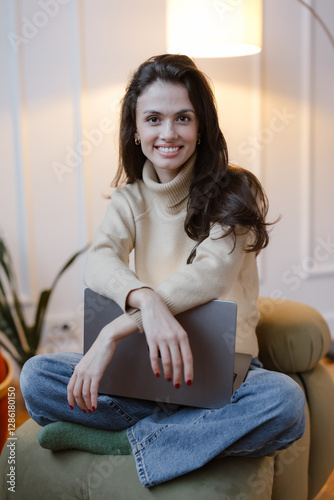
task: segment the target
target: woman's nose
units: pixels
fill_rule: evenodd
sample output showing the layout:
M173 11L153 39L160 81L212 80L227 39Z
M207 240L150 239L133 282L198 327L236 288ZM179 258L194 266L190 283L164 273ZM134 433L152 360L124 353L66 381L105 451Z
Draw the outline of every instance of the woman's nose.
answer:
M161 130L161 138L166 141L166 142L177 138L177 132L174 123L168 120L167 119L163 126Z

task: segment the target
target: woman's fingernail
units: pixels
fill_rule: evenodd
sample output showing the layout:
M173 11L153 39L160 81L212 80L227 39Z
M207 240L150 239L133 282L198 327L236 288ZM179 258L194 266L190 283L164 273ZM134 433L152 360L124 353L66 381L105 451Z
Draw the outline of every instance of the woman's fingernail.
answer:
M169 377L170 378L165 379L169 382L173 379Z
M86 413L86 410L84 409L81 410L83 411L81 412Z
M91 414L92 412L93 411L88 409L88 413Z
M175 386L176 389L179 389L180 387L180 383L176 383Z
M70 409L73 410L75 408L71 405L69 405Z
M187 380L187 385L190 386L191 386L192 382L192 380L190 379Z
M92 406L92 411L95 411L96 407L94 406Z
M156 372L155 375L158 379L160 377L160 373L158 372Z

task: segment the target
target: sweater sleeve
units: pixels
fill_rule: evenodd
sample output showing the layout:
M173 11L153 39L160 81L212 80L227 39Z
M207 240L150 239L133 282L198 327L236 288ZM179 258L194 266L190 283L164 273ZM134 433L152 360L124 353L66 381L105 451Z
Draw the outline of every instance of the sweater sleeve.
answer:
M107 210L106 216L97 231L93 244L88 253L84 275L84 281L87 286L96 292L113 300L125 311L127 307L126 302L127 297L131 290L147 287L146 283L141 282L135 273L129 267L129 255L134 247L135 241L135 224L134 215L126 198L121 192L116 190L113 194Z
M212 300L226 297L238 276L246 254L244 249L247 243L248 233L237 234L235 249L233 235L222 237L225 231L219 226L214 226L209 235L197 248L196 256L192 263L181 267L167 279L160 283L155 290L165 301L170 311L174 315ZM131 313L141 330L142 328L140 311L134 309Z

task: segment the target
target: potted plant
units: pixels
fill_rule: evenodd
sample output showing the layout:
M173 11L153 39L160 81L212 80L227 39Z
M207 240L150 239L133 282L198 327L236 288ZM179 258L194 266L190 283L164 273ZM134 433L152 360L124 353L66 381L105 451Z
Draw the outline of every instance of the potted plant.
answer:
M0 343L10 354L21 368L28 359L36 354L40 341L46 311L51 294L57 282L66 269L75 261L77 257L87 249L87 246L73 255L66 263L57 275L53 282L51 287L41 292L35 314L33 324L28 324L26 320L23 307L19 299L15 276L11 257L3 239L0 236Z
M0 351L0 453L6 440L7 433L8 419L8 407L7 403L8 399L8 389L10 386L13 376L13 368L8 357Z

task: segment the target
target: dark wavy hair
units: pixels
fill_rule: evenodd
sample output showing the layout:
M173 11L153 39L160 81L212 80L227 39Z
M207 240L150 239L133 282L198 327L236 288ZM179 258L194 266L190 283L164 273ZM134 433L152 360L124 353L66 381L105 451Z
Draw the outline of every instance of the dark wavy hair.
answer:
M236 243L236 235L243 231L252 233L252 237L245 249L246 252L258 252L267 246L269 239L266 218L268 207L267 197L258 179L250 171L228 165L228 152L225 139L219 127L215 97L207 78L189 57L182 55L164 54L150 58L140 66L133 75L122 102L120 126L119 157L119 167L111 186L117 187L123 182L130 183L142 178L142 171L146 158L140 147L136 146L134 140L136 129L136 109L138 97L152 84L157 81L168 82L185 85L198 119L201 142L197 147L197 158L194 169L194 177L190 187L185 224L185 233L197 243L188 259L188 263L192 262L196 254L196 248L209 235L210 229L217 222L225 229L224 236L234 234L234 247Z

